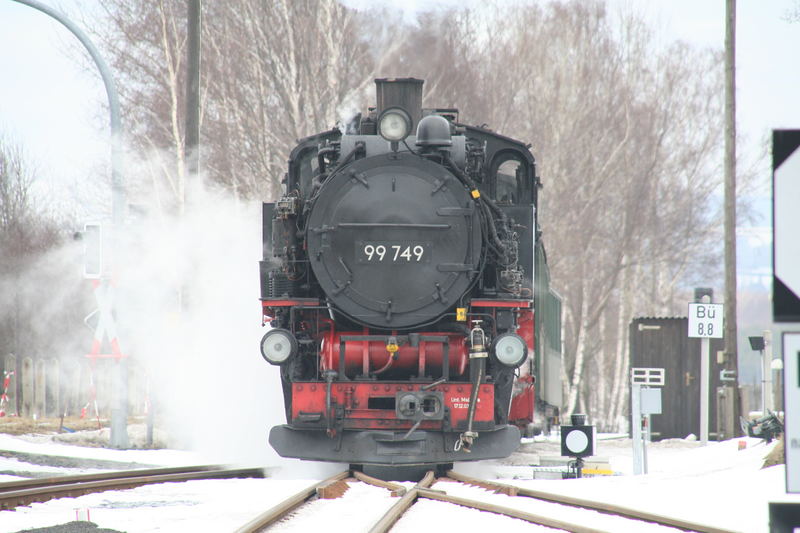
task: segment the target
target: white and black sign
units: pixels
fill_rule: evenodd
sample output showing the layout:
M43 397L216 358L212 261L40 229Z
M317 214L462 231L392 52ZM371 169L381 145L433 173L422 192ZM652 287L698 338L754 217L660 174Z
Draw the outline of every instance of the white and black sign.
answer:
M688 336L698 338L723 338L723 323L724 313L722 304L689 303L688 326Z
M356 253L358 263L388 263L392 264L427 263L431 247L430 243L416 242L390 242L386 241L376 242L366 242L360 241L356 243Z
M785 428L784 441L785 445L786 473L787 478L786 487L787 492L794 493L800 493L800 333L783 333L784 386Z
M595 427L588 425L577 425L573 426L561 425L561 452L562 456L573 457L584 457L593 455L596 441Z
M800 200L800 130L773 130L773 300L773 318L775 322L800 322L800 239L797 234L797 230L800 226L800 210L797 205Z
M665 386L665 368L631 368L631 383L648 386Z
M86 223L82 234L82 238L84 245L84 278L89 279L100 279L103 274L103 229L101 225L97 223Z

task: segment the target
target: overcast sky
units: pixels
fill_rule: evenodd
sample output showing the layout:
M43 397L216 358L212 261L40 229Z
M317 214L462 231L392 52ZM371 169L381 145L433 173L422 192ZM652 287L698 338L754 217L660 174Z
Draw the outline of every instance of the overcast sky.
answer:
M0 0L0 133L23 145L47 190L54 196L67 194L75 180L98 170L108 154L108 118L98 105L106 96L96 73L82 71L75 60L67 56L65 45L75 40L68 31L44 14L10 0ZM800 45L800 21L792 24L783 19L798 2L794 0L740 0L738 5L737 46L738 119L741 133L748 141L748 153L755 154L774 128L800 128L800 67L798 60ZM644 13L660 31L664 42L681 39L700 46L710 46L722 49L724 41L724 0L610 0L611 7L629 7ZM468 1L399 0L387 3L405 10L410 14L437 4L463 4ZM72 10L78 4L91 8L93 0L40 0L49 5L62 5ZM349 5L363 5L367 0L346 0Z

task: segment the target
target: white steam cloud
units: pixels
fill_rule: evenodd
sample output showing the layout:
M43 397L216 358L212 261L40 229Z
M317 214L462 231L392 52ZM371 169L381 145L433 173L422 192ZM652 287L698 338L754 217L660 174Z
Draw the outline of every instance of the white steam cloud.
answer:
M170 442L200 452L208 462L272 466L280 467L279 475L291 477L319 477L336 470L337 466L280 459L267 442L271 426L286 423L279 369L265 362L258 351L262 328L258 263L262 254L261 201L239 201L224 193L192 188L184 216L165 215L171 189L161 180L142 179L150 191L146 204L151 214L132 214L121 233L114 236L114 292L116 325L122 352L130 356L129 366L145 370L156 415L156 428L166 432ZM82 277L83 242L71 240L17 269L3 267L13 258L0 256L0 316L4 321L21 304L25 322L17 325L14 333L24 339L35 333L46 353L17 353L18 357L52 357L86 366L93 335L80 321L95 308L91 284ZM148 176L167 168L168 155L156 154L137 161L128 160L128 176ZM88 383L82 383L78 401L83 405L88 396ZM131 397L140 397L139 383L130 381ZM97 370L109 369L114 361L99 360ZM112 398L98 398L102 406ZM99 389L97 395L113 393Z
M162 428L214 462L279 466L278 475L292 477L319 476L335 470L335 466L280 459L268 443L269 428L285 422L283 396L278 368L264 362L259 351L259 341L262 335L258 260L262 254L261 201L237 201L222 193L214 193L196 189L190 193L190 201L183 217L155 217L137 222L130 227L128 242L122 256L119 281L119 324L125 351L148 369ZM178 309L179 290L183 305Z

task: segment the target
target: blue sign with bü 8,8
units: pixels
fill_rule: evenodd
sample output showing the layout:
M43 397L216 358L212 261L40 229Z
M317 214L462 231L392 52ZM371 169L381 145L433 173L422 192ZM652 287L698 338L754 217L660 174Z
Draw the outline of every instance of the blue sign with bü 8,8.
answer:
M688 336L699 338L723 338L723 323L724 313L722 304L689 303L688 326Z

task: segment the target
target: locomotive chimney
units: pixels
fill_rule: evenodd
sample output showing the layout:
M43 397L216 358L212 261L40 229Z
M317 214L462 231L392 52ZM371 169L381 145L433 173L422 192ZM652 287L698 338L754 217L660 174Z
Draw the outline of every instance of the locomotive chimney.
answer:
M375 78L377 99L377 111L378 117L386 109L392 107L397 106L402 108L409 113L412 121L411 132L415 131L418 124L422 116L422 91L424 80L413 78Z

